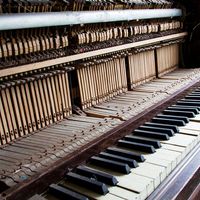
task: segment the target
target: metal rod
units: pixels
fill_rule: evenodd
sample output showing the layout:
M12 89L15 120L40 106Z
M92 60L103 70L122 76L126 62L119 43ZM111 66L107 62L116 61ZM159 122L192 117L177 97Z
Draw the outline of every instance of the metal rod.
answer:
M175 17L182 16L182 12L181 9L140 9L136 10L122 10L100 11L80 11L74 12L70 11L66 12L61 12L27 13L5 14L0 15L0 30L6 30L21 29L32 28L45 27L56 26L73 25L78 24L99 23L106 22L125 21L145 19L150 19Z

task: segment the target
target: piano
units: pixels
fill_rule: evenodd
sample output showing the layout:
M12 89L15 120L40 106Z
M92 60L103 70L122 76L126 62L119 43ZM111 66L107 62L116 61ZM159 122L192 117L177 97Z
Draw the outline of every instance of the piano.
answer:
M5 200L21 199L40 200L57 200L61 199L78 200L96 199L101 200L124 200L199 199L200 195L200 76L198 52L199 41L198 36L199 24L196 4L194 0L190 5L183 1L161 0L141 0L117 1L107 0L103 1L53 0L14 0L0 1L0 199Z

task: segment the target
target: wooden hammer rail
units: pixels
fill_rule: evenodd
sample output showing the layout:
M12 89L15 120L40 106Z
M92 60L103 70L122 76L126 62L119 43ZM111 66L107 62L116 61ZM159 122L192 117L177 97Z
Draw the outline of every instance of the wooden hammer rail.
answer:
M113 47L106 48L89 52L72 55L45 61L37 62L33 63L5 69L0 70L0 77L3 77L12 75L29 71L35 70L60 64L70 62L87 58L101 55L115 52L128 49L133 48L151 45L154 44L159 44L166 41L178 39L183 38L187 36L187 32L181 32L183 33L179 33L166 36L145 40L144 41L134 42Z

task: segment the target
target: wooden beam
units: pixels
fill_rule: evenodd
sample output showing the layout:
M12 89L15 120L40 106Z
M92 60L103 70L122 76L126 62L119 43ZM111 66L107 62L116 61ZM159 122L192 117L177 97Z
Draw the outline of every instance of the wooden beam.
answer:
M91 57L105 54L123 50L133 48L151 45L153 44L157 44L161 42L177 39L187 36L187 32L181 32L183 33L179 33L166 36L159 37L142 41L130 43L112 47L104 48L105 49L96 50L84 53L57 58L55 59L42 61L29 64L22 65L20 66L12 67L0 70L0 77L3 77L15 74L22 73L28 71L35 70L51 66L69 62L78 60Z

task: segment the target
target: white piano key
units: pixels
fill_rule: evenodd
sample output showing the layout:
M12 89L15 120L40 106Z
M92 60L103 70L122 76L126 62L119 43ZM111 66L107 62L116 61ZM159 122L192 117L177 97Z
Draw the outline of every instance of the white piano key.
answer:
M192 130L196 130L199 131L200 129L200 123L199 122L191 121L195 118L190 118L190 122L186 124L183 128Z
M157 150L156 154L157 156L160 155L160 156L163 155L164 157L164 158L174 161L176 161L176 165L178 165L178 163L182 160L182 156L180 152L175 152L175 151L173 152L169 150L162 148L161 148Z
M138 193L132 192L130 190L126 190L126 189L120 187L112 186L113 187L108 187L109 191L109 193L114 194L116 195L114 196L122 197L127 200L142 200L141 197L142 196Z
M99 200L108 200L106 199L114 200L118 200L122 199L127 200L142 200L141 197L142 196L138 193L133 192L117 186L108 186L109 193L108 193L105 195L101 195L94 192L86 188L86 189L80 186L78 186L72 183L66 181L61 184L67 187L72 189L73 190L82 194L89 197L89 198L93 198Z
M174 157L171 157L168 155L161 153L159 153L152 156L153 157L159 159L161 160L159 161L166 160L169 162L170 162L171 168L173 169L177 166L177 162L176 157L172 156Z
M200 114L196 115L194 118L190 118L190 122L191 121L195 122L200 123Z
M162 144L162 148L165 149L172 151L179 152L182 154L182 160L186 155L186 148L181 146L178 146L170 144Z
M172 170L172 162L168 160L161 158L149 155L148 156L144 156L146 160L145 162L156 165L160 166L165 167L166 174L169 175Z
M198 130L193 130L182 127L180 127L179 130L181 134L184 134L194 136L196 137L196 141L199 142L200 140L200 129Z
M111 174L117 178L118 182L117 186L128 190L137 193L139 193L141 197L141 199L144 199L153 192L154 188L155 189L153 181L155 181L151 178L145 177L134 173L126 174L128 175L118 173L113 171L109 169L106 169L101 167L88 164L88 166L97 170L103 171Z
M172 137L170 137L170 140L164 141L162 141L162 143L175 145L179 146L186 147L187 154L194 146L195 144L196 137L182 134L176 133L178 134L176 134Z
M197 141L200 141L200 122L192 121L191 121L187 124L185 125L187 126L181 127L179 128L180 132L184 134L191 135L193 135L197 137Z
M154 180L150 177L146 177L142 175L138 174L135 174L134 172L127 175L119 176L115 176L119 182L118 183L117 185L128 190L139 193L141 197L141 199L145 199L148 196L153 192L155 188L154 184Z
M165 167L152 164L144 162L145 163L140 163L138 168L131 169L131 172L145 177L152 178L154 181L154 186L155 188L165 179L167 175L165 169Z
M64 186L73 190L81 194L93 199L100 200L126 200L128 199L124 196L130 196L132 195L132 200L140 200L140 196L138 193L138 197L137 199L137 194L130 191L128 191L125 189L120 188L117 186L116 185L115 188L117 189L112 189L114 186L112 187L110 187L109 193L108 193L104 195L99 194L92 191L84 187L79 186L73 183L71 183L68 181L63 181L62 184L62 186ZM124 194L126 195L123 196L123 194ZM115 191L116 193L116 194L114 193ZM120 194L121 191L121 196Z

